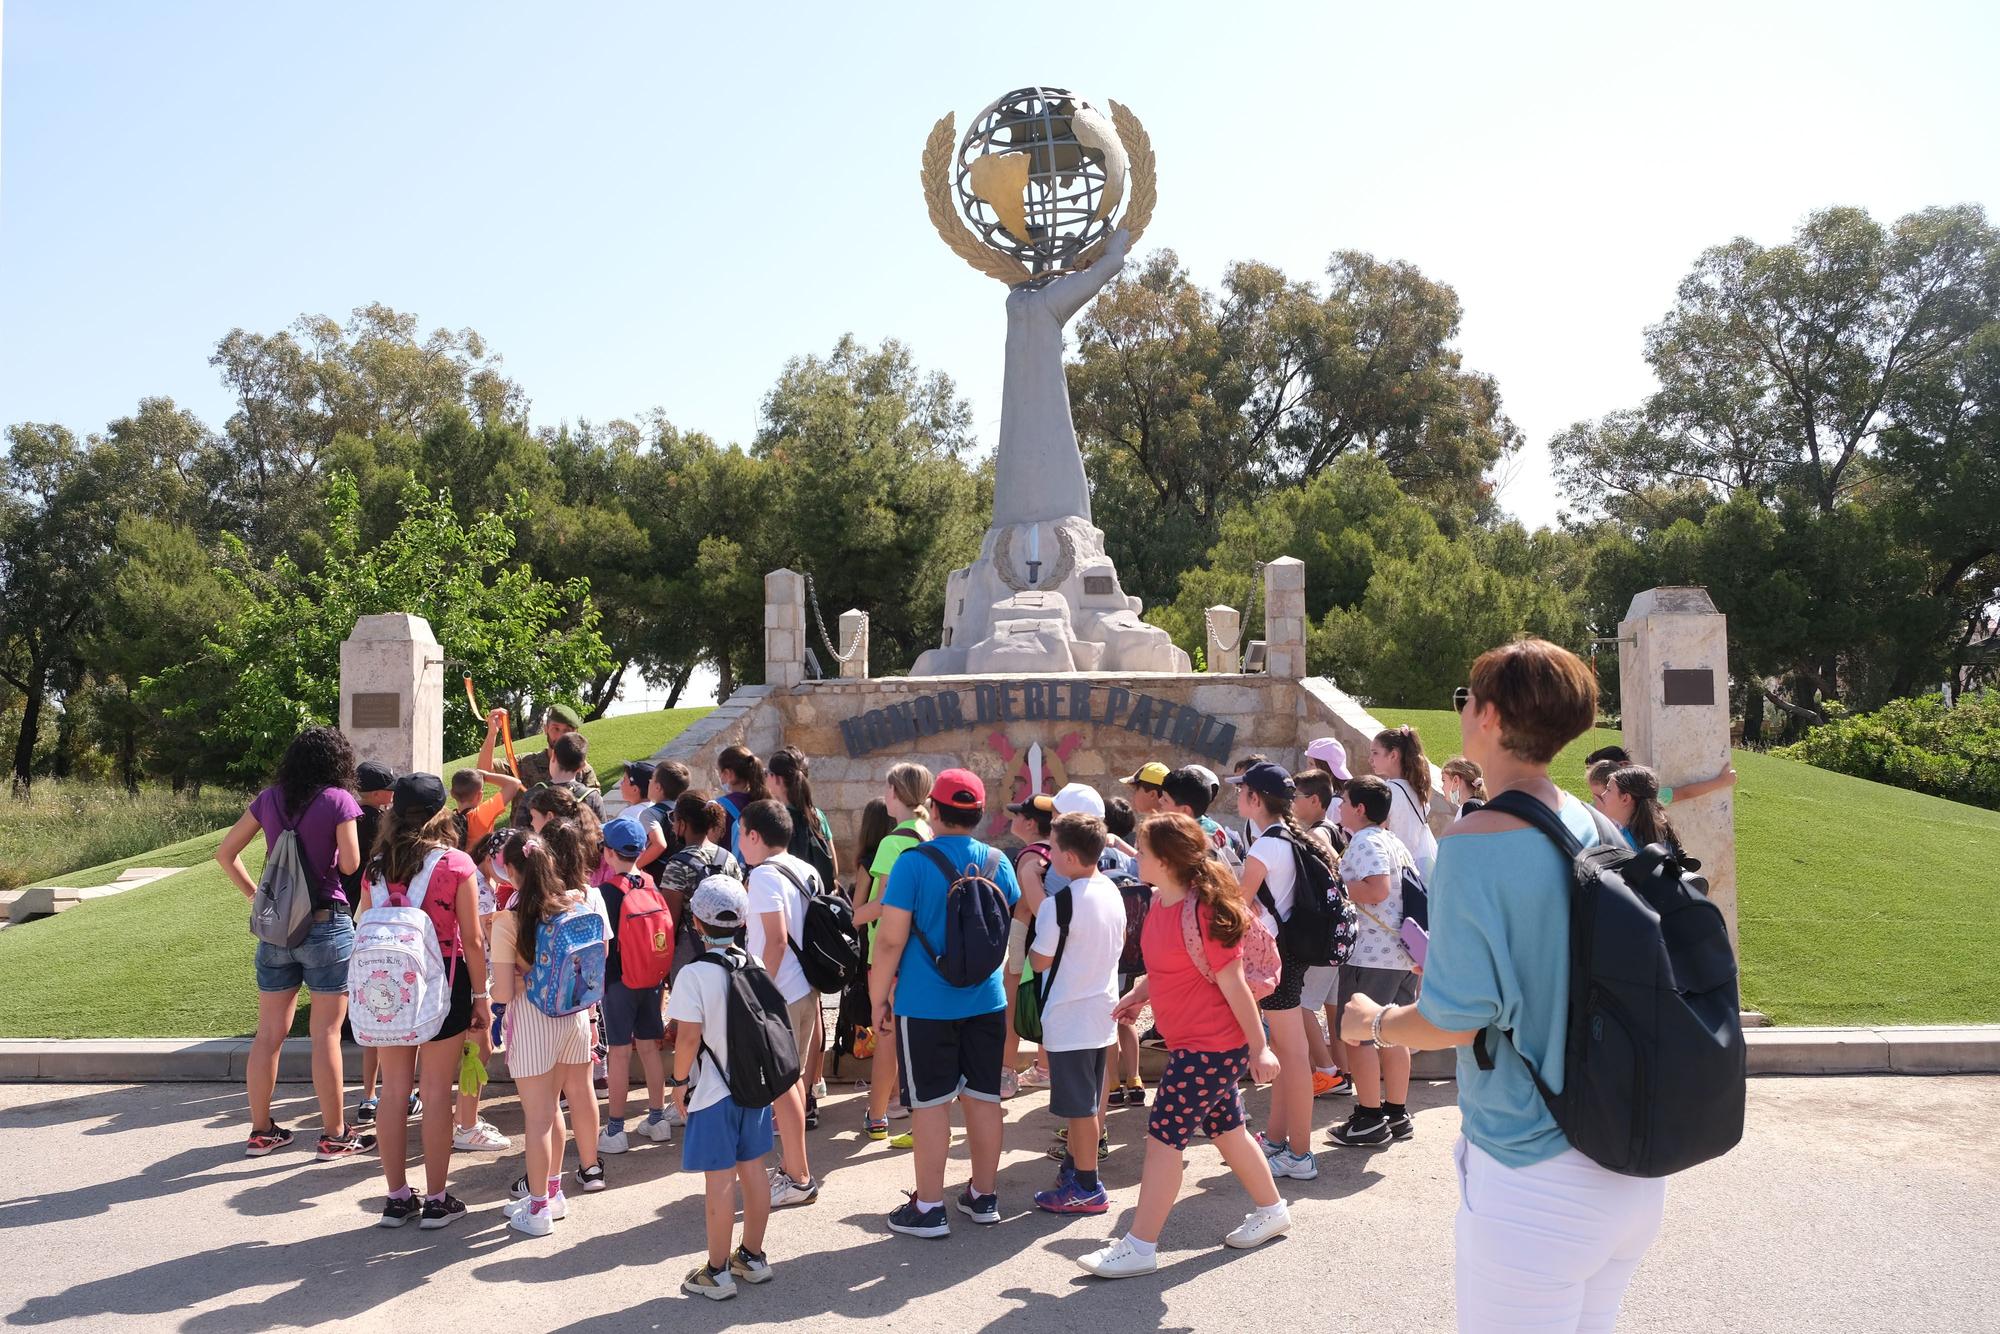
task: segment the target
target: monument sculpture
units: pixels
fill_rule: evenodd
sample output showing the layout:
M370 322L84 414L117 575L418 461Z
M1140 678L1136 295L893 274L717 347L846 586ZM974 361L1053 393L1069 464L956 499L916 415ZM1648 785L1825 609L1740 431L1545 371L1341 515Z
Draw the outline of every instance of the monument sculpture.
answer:
M993 516L976 561L949 576L941 645L919 657L912 675L1191 670L1190 660L1165 631L1141 620L1142 601L1124 594L1100 530L1092 526L1089 491L1070 411L1063 361L1063 328L1118 271L1149 219L1155 202L1154 156L1142 125L1128 109L1111 102L1109 115L1065 89L1038 86L1011 91L983 110L956 144L952 114L937 121L924 152L922 178L931 220L948 246L977 270L1008 285L1005 366Z

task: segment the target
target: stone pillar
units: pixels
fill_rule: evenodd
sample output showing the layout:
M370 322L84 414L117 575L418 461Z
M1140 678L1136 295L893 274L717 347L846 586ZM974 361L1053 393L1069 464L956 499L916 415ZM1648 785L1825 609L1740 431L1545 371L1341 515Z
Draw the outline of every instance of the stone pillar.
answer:
M869 619L867 613L857 609L849 609L839 616L837 649L850 655L846 660L839 663L838 676L843 679L869 679Z
M1205 609L1205 654L1206 670L1210 673L1238 673L1241 668L1241 617L1237 609L1225 606L1216 606Z
M1726 655L1726 622L1703 587L1664 587L1638 593L1618 629L1623 744L1636 762L1656 770L1662 787L1674 787L1714 777L1730 765L1730 709ZM1686 851L1701 862L1711 898L1726 916L1732 943L1738 938L1733 789L1727 788L1695 799L1673 802L1668 813Z
M443 765L443 653L426 619L415 615L395 613L363 616L340 647L339 724L360 758L388 764L399 773L423 772L440 773Z
M799 573L786 568L767 573L765 580L765 640L766 660L765 685L775 688L796 686L805 680L806 616L804 577Z
M1265 633L1268 674L1273 677L1297 680L1306 676L1305 626L1306 622L1304 566L1298 558L1280 557L1264 567Z

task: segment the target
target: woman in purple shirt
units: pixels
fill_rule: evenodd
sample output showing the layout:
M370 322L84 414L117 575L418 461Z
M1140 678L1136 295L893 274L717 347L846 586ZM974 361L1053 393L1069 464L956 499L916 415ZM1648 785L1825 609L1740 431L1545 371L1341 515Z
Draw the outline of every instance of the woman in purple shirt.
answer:
M282 1042L290 1029L301 983L309 989L313 1079L324 1125L317 1149L320 1161L349 1157L373 1146L373 1136L359 1134L346 1124L340 1034L347 1007L347 966L355 934L339 878L358 869L361 858L357 829L360 807L351 790L355 780L355 755L347 739L335 728L315 726L303 730L286 749L273 784L259 793L222 841L215 859L246 899L254 898L257 887L240 857L261 828L268 848L287 829L296 830L302 858L317 880L312 893L313 924L301 944L288 950L260 941L254 957L259 996L258 1027L248 1061L247 1088L253 1124L245 1153L258 1157L291 1143L292 1132L276 1125L270 1112Z

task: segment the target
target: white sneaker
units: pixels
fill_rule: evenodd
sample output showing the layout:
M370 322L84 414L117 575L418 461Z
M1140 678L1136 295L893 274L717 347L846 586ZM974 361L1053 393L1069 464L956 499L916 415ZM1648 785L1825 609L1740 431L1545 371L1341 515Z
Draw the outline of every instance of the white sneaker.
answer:
M534 1211L524 1206L510 1212L508 1218L508 1228L529 1236L546 1237L553 1231L551 1214L548 1210Z
M553 1221L561 1221L567 1217L567 1206L565 1194L559 1191L548 1199L547 1215ZM508 1218L527 1210L530 1201L526 1196L509 1202L503 1209Z
M672 1126L684 1126L686 1122L686 1117L677 1104L669 1102L666 1108L666 1119Z
M622 1154L629 1150L629 1140L627 1134L621 1131L614 1134L607 1128L600 1132L598 1143L600 1153L608 1155Z
M776 1208L807 1204L815 1201L820 1190L817 1180L795 1181L781 1169L771 1179L771 1207Z
M454 1151L477 1152L504 1152L511 1148L511 1140L489 1123L479 1119L470 1127L454 1127L453 1145Z
M1244 1222L1225 1236L1224 1244L1232 1248L1249 1249L1288 1231L1291 1221L1288 1211L1281 1201L1276 1214L1268 1214L1260 1210L1245 1215Z
M1020 1072L1018 1078L1020 1088L1046 1088L1050 1086L1050 1075L1046 1070L1036 1065L1032 1064Z
M656 1121L648 1119L642 1122L639 1132L654 1142L672 1144L672 1121L664 1116Z
M1001 1075L1000 1096L1003 1100L1009 1100L1017 1096L1020 1090L1021 1080L1020 1073L1011 1068L1004 1068Z
M1078 1257L1077 1262L1086 1272L1105 1278L1122 1278L1155 1272L1157 1268L1157 1254L1142 1256L1123 1236L1109 1245L1097 1251Z
M1270 1157L1269 1162L1273 1177L1308 1181L1316 1179L1319 1174L1315 1157L1310 1154L1295 1154L1282 1150Z
M823 1078L812 1085L810 1095L815 1101L827 1099L828 1095L828 1086Z

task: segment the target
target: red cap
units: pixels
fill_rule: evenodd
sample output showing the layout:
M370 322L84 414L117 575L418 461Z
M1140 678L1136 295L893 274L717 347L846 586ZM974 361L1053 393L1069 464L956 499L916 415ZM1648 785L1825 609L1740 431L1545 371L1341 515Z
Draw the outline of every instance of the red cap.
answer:
M975 811L983 810L985 798L983 784L976 774L961 768L952 768L938 774L930 794L931 800L942 806L958 810Z

